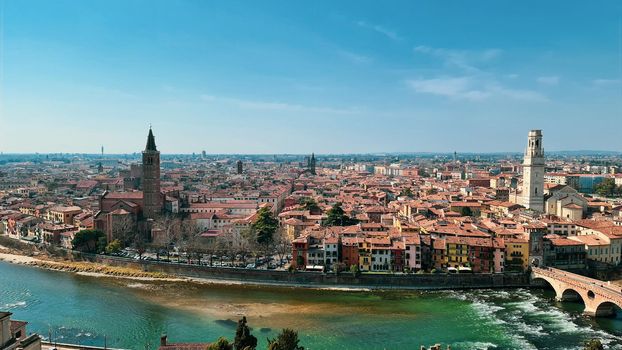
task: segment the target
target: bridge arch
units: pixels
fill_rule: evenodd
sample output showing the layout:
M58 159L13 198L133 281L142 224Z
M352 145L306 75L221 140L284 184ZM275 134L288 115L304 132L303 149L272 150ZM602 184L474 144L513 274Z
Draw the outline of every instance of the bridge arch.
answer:
M581 302L585 304L585 301L582 296L581 293L576 290L572 288L567 288L562 291L562 292L561 296L557 295L557 299L561 301L576 301Z
M536 276L538 277L533 277L531 281L532 285L537 285L535 286L543 287L548 289L552 289L555 293L556 297L556 299L561 300L563 294L565 289L558 284L555 280L545 276Z
M560 301L581 301L584 305L583 313L592 316L609 316L614 314L622 308L622 288L607 281L603 281L552 268L540 268L533 267L531 277L534 286L546 287L550 285L556 294L556 299Z
M621 307L618 305L610 301L605 301L598 304L599 305L595 308L594 315L597 316L613 316L620 311Z

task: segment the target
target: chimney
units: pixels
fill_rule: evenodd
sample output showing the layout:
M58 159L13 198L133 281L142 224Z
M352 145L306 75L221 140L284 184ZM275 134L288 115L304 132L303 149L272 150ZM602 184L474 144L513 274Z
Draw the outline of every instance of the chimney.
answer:
M168 335L165 334L161 335L160 342L160 346L166 346L167 344L167 336Z

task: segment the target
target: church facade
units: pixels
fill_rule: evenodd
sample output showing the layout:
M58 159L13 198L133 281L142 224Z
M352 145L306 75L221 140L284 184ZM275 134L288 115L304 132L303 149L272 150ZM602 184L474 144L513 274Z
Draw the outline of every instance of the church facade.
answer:
M105 191L99 198L99 210L94 217L94 227L104 232L109 242L117 238L121 238L128 233L143 229L149 230L150 225L144 225L145 221L158 218L163 209L163 197L160 184L160 153L156 147L154 134L150 128L145 149L142 154L142 191L113 192Z

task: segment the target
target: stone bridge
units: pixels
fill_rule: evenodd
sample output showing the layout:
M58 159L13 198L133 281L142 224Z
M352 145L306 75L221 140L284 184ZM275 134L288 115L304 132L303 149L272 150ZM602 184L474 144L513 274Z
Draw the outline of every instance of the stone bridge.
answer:
M590 278L558 269L543 267L532 267L531 279L533 285L541 284L543 280L552 286L555 291L557 300L561 301L578 300L582 300L585 305L584 314L592 316L608 316L614 314L616 307L622 308L622 287L609 282Z

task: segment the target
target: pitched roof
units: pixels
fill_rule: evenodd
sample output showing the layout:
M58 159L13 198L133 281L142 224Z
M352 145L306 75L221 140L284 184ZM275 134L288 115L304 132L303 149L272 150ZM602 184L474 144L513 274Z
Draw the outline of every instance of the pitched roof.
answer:
M152 132L152 130L150 127L149 132L146 146L145 151L157 151L156 147L155 140L154 136Z

